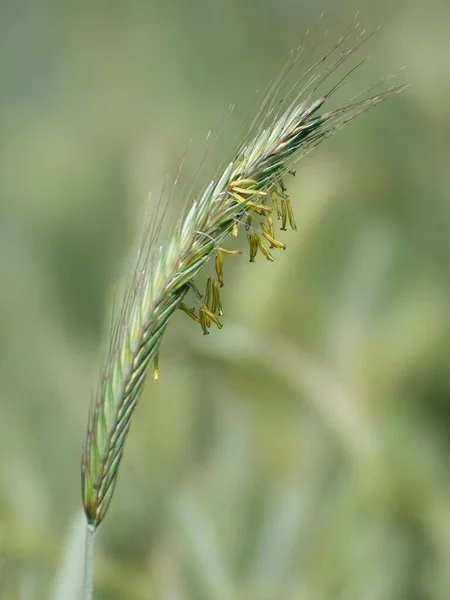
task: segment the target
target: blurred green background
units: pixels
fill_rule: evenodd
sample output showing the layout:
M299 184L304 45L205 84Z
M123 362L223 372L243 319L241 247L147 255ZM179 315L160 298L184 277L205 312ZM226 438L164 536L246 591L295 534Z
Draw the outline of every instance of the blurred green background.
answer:
M448 0L314 2L307 0L172 0L0 2L0 345L0 599L77 598L67 582L76 577L82 550L83 520L80 514L80 453L115 285L128 268L150 190L158 197L166 179L171 182L192 138L182 179L187 186L195 178L208 129L218 130L231 102L236 105L206 161L216 167L229 158L230 139L239 140L257 89L264 89L323 9L327 10L316 36L320 45L326 28L330 42L346 31L357 9L364 28L384 27L360 54L373 57L347 84L344 98L406 64L399 82L410 81L408 90L355 121L301 162L289 187L300 231L286 235L287 248L272 265L261 259L249 266L247 256L225 258L224 329L204 338L199 327L180 313L175 316L162 345L160 385L147 384L132 426L113 502L97 537L96 599L135 600L447 600L450 596L449 344L450 222L450 48ZM209 181L208 166L198 180L199 188ZM176 191L173 206L183 199Z

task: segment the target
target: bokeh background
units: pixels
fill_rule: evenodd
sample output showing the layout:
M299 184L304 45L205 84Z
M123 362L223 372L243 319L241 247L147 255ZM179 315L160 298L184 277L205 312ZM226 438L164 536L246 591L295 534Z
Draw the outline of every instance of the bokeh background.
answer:
M319 45L344 33L359 8L362 27L384 27L359 54L373 56L347 83L342 99L407 64L398 81L413 84L405 92L358 119L303 160L288 185L300 230L285 237L289 248L272 265L261 259L250 266L246 256L225 258L224 328L204 338L198 326L180 313L175 316L162 345L160 385L147 384L131 430L114 499L97 536L96 598L116 600L448 600L450 596L449 344L450 222L450 5L448 0L347 1L318 3L308 0L30 1L0 2L0 599L75 599L83 542L79 464L90 398L96 381L115 287L129 266L150 191L158 198L165 181L172 182L187 150L182 180L187 186L195 179L209 129L222 134L210 149L197 185L209 182L208 169L222 164L250 120L256 90L265 88L310 26ZM177 187L172 203L176 210L184 198Z

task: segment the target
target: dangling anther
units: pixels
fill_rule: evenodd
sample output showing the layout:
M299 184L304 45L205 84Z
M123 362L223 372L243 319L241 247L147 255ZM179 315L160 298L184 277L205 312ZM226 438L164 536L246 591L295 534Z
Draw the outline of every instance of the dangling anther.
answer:
M221 303L220 298L219 286L217 280L213 280L212 287L212 305L211 309L213 313L217 313L219 316L223 316L223 311Z
M273 262L275 259L264 245L262 241L259 236L260 235L255 234L255 240L258 247L264 255L268 261Z
M257 235L253 233L247 235L250 249L250 257L249 262L255 262L255 258L257 254L258 249L258 245L256 241Z
M281 229L283 231L287 231L286 225L287 221L287 211L286 202L285 198L281 198L281 221L282 221L280 230Z
M258 214L263 215L271 212L272 210L271 208L264 204L259 204L252 201L247 201L246 206L248 208L252 210Z
M286 245L285 244L278 241L271 235L265 224L266 223L261 223L261 226L262 234L270 244L270 248L276 248L285 250L286 249Z
M290 226L293 231L297 231L297 228L292 208L290 200L286 195L285 203L286 201L286 206L288 219Z
M212 279L208 277L206 284L205 296L204 305L210 308L210 304L212 295Z
M184 312L192 319L196 322L200 322L200 321L199 317L195 314L195 309L193 308L191 309L187 307L184 303L180 303L178 307L178 308Z
M272 190L271 193L271 197L272 201L277 217L278 220L281 219L281 213L278 200L279 200L279 197L276 191L277 190Z
M212 322L220 329L223 327L216 315L214 315L208 307L204 303L200 309L200 321L203 331L205 335L209 333L208 329Z

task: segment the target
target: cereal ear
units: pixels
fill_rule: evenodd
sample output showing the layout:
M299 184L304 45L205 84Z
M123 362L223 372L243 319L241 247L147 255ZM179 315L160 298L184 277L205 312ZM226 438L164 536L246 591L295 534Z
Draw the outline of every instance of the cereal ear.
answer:
M289 69L285 70L272 88L255 120L262 116L260 125L256 126L218 178L207 186L201 198L192 202L165 239L160 242L162 217L145 232L135 268L130 275L122 305L112 328L108 352L100 377L97 392L90 408L86 440L82 458L82 498L89 527L94 530L103 520L112 497L132 417L151 364L154 364L154 377L159 379L158 354L162 338L168 324L177 309L181 309L199 324L207 335L212 322L220 329L222 325L218 318L223 314L219 291L223 284L223 254L239 252L222 249L223 240L236 236L239 228L246 230L250 248L250 262L254 262L258 250L270 261L275 260L261 238L268 242L272 250L284 249L285 245L274 238L274 226L270 211L281 221L281 229L296 228L292 207L282 179L302 157L348 122L401 90L405 86L393 87L370 97L360 96L341 108L317 114L356 67L349 68L342 78L324 94L317 90L368 38L358 37L355 46L349 50L343 45L350 39L348 35L340 39L328 53L313 65L297 83L301 91L282 113L278 112L283 102L275 102L282 81ZM215 259L216 280L209 279L203 302L198 301L198 314L183 303L188 290L194 289L193 280L209 259ZM301 54L295 52L288 65L292 66ZM251 222L264 220L262 229L256 228Z

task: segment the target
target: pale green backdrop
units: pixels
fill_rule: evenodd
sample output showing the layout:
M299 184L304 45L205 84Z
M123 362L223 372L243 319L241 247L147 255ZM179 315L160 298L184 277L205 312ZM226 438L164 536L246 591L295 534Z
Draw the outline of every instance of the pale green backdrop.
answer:
M358 8L363 28L384 27L360 54L373 56L350 80L343 98L407 64L398 81L412 83L406 91L362 117L306 158L289 184L300 231L286 235L287 248L272 265L261 259L251 266L246 257L225 257L224 328L204 338L199 327L180 313L173 320L162 347L160 384L148 383L132 426L113 503L97 537L97 600L448 600L450 596L450 492L449 443L450 417L450 168L450 6L448 1L370 1L243 0L17 1L1 0L0 17L0 598L8 600L72 599L69 583L77 574L82 532L79 465L89 402L95 384L115 283L126 272L151 190L158 198L166 177L170 184L188 147L183 180L187 185L195 178L209 128L217 132L231 102L236 106L210 151L197 187L207 184L209 170L227 161L231 140L238 140L257 89L264 89L325 8L316 41L333 40L346 31ZM177 191L172 206L184 199Z

